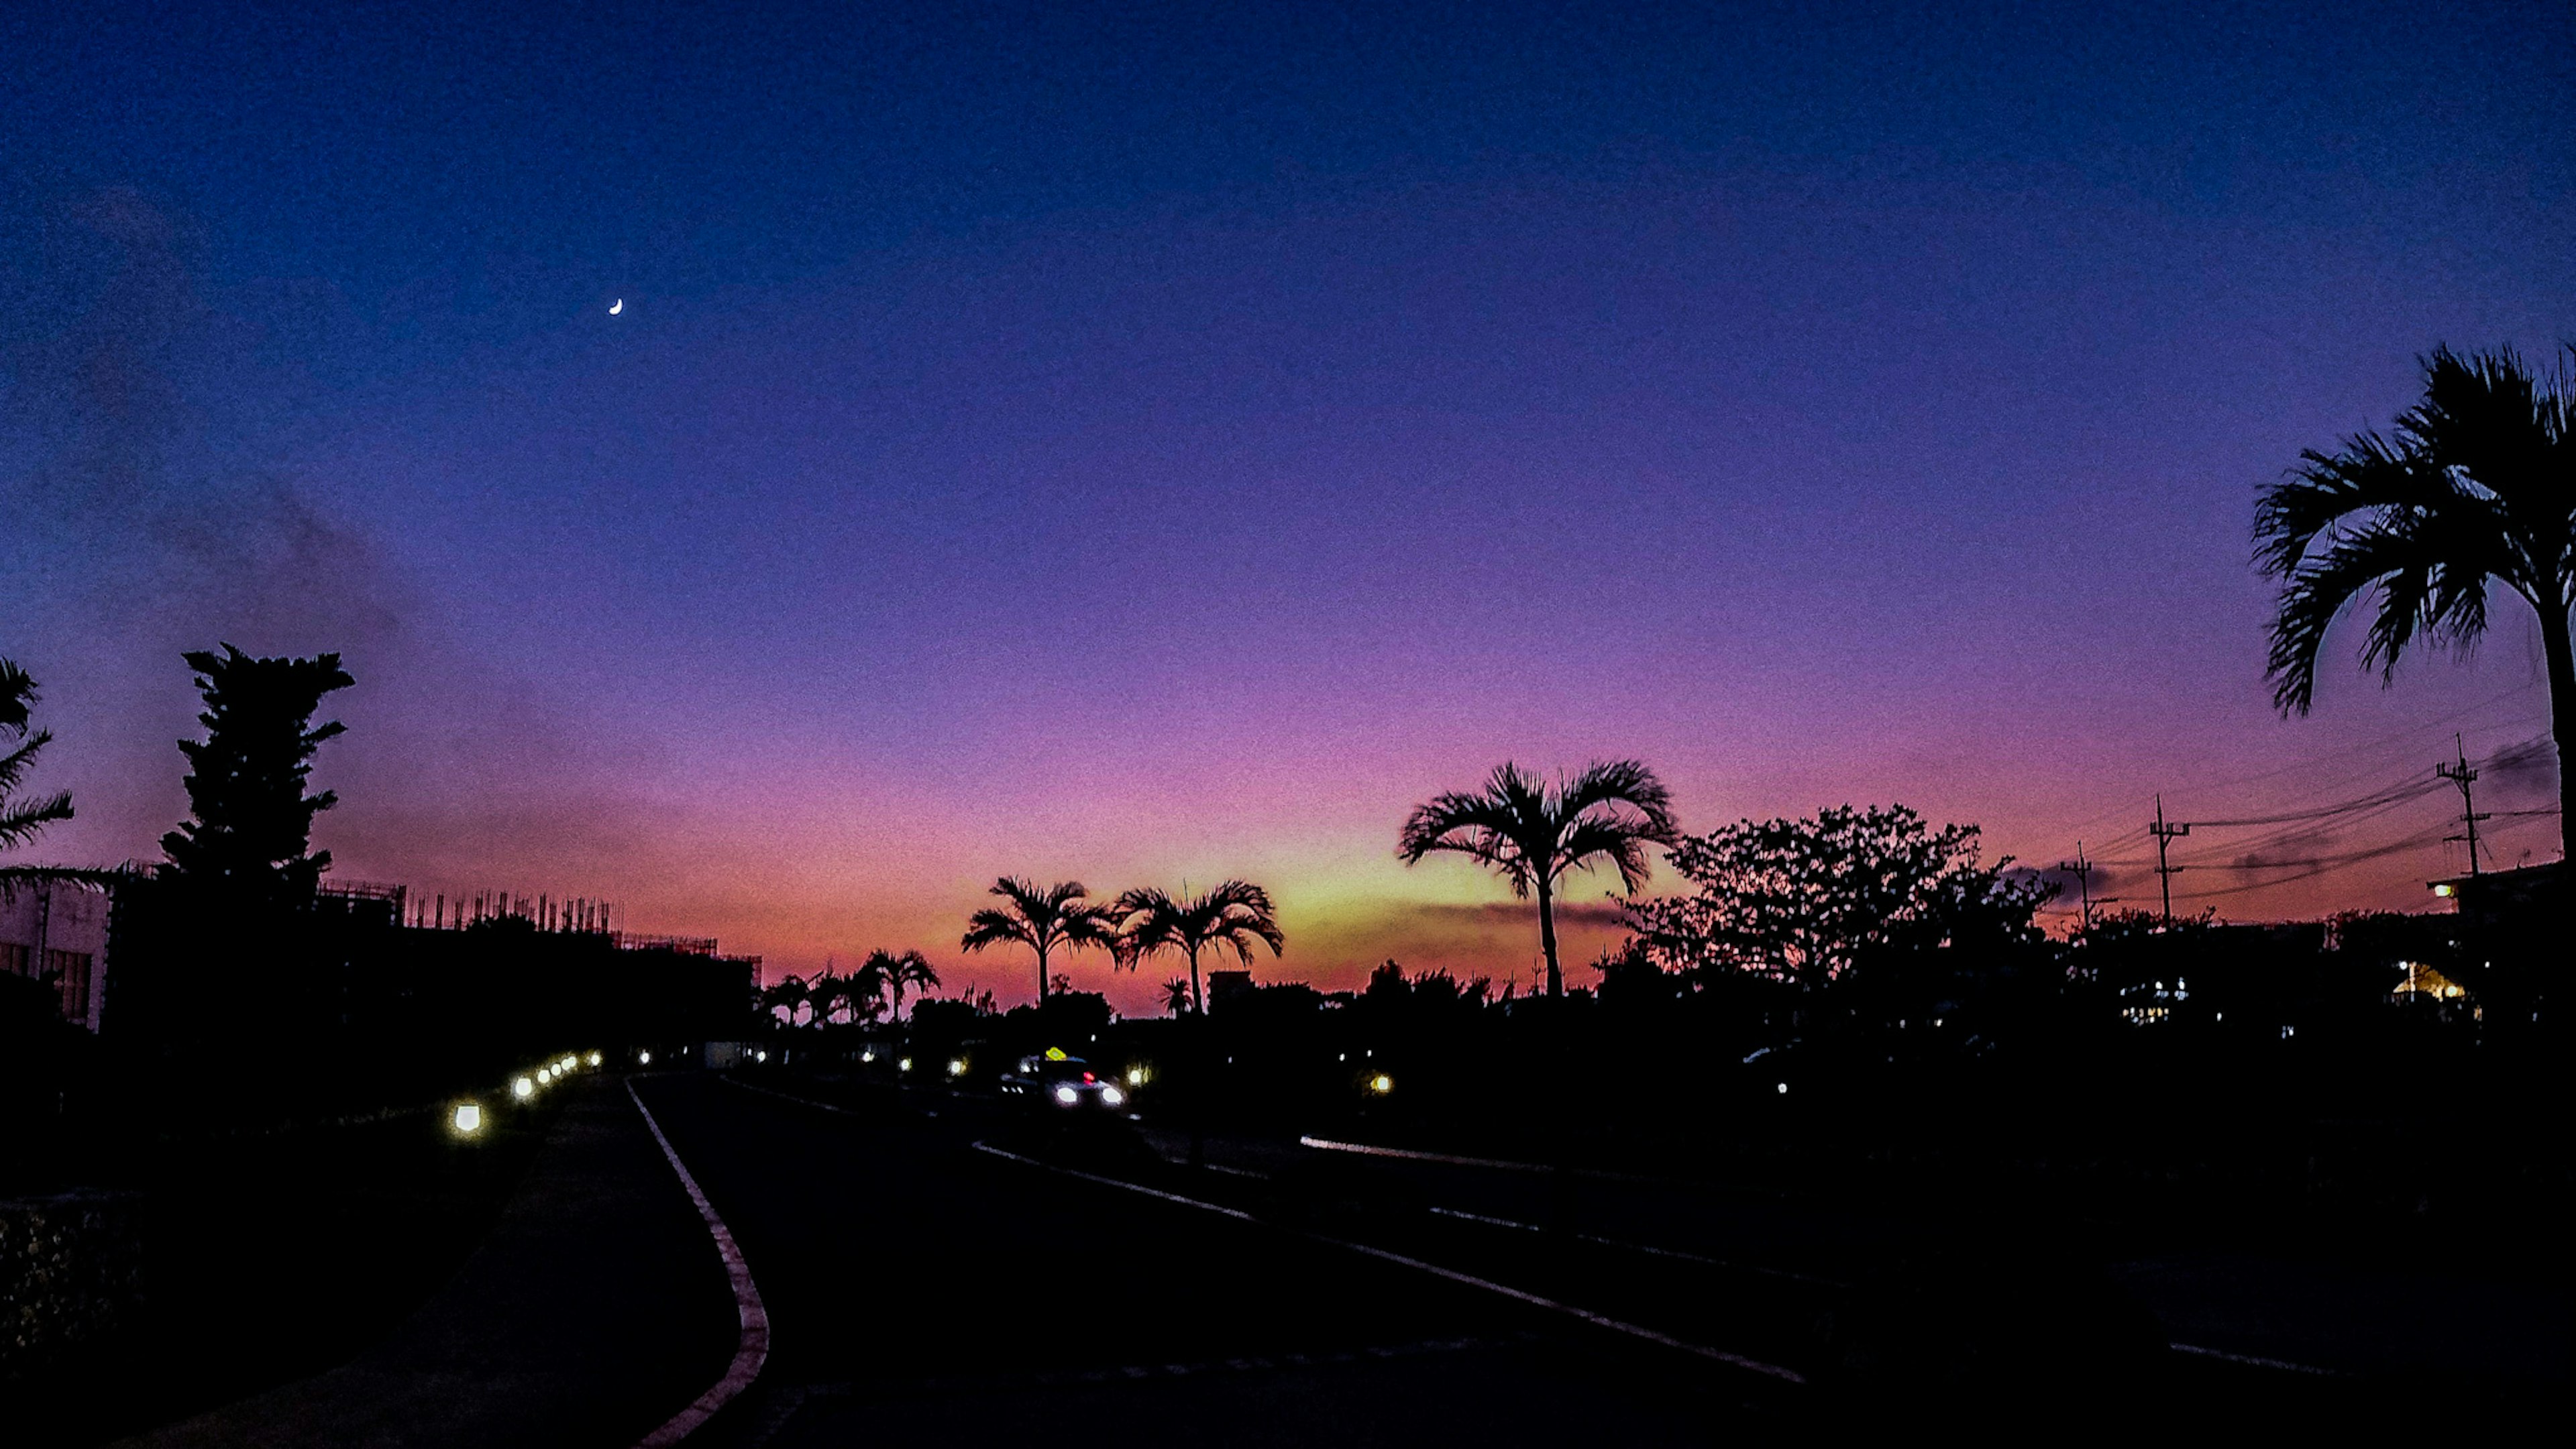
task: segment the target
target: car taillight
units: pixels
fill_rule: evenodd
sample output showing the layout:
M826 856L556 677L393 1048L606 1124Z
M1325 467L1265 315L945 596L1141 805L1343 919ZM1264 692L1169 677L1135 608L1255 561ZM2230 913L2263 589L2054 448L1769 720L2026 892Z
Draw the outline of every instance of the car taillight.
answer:
M1092 1073L1087 1072L1083 1074L1082 1079L1085 1084L1091 1084L1095 1083L1096 1079Z

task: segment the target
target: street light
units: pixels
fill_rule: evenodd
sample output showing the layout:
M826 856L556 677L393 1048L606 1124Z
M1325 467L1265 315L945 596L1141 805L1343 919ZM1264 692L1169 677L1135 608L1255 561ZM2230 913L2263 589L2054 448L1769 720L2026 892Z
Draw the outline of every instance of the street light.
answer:
M469 1137L477 1135L484 1125L482 1110L478 1103L468 1102L458 1104L454 1107L451 1118L452 1129L458 1137Z

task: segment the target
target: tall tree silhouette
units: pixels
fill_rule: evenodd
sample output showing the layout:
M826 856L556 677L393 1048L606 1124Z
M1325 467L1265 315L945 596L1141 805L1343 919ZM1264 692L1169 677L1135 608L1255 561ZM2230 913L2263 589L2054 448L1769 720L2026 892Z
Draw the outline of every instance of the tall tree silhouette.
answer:
M336 793L304 794L316 747L344 731L337 721L309 727L323 695L354 683L335 652L311 658L254 658L226 643L221 654L197 650L184 654L208 707L198 717L208 737L179 744L193 769L184 782L195 818L163 837L163 851L177 874L191 884L245 902L307 902L330 863L329 852L307 852L313 818L336 803Z
M980 909L971 916L960 946L970 952L1009 942L1028 946L1035 952L1040 1004L1046 1000L1049 980L1048 963L1052 951L1097 947L1116 949L1119 937L1107 908L1088 900L1086 888L1079 882L1060 882L1043 890L1019 877L1003 877L988 892L1005 900L1005 907Z
M74 818L69 793L22 799L15 792L38 755L53 740L49 731L32 729L32 711L39 694L36 682L15 662L0 658L0 733L13 743L5 755L0 755L0 848L20 846L33 840L47 824Z
M2490 587L2501 583L2538 614L2560 770L2562 853L2576 821L2576 774L2566 753L2576 734L2576 647L2571 647L2571 605L2576 603L2576 394L2566 373L2540 377L2511 349L2462 356L2444 347L2423 362L2424 398L2397 418L2393 440L2371 432L2345 439L2335 454L2304 450L2301 464L2260 495L2255 530L2258 563L2265 575L2284 581L2271 628L2267 674L2281 712L2305 714L2312 704L2318 658L2330 627L2343 612L2376 592L2376 606L2362 640L2361 662L2391 680L2401 657L2419 643L2465 651L2488 628Z
M1625 889L1632 894L1648 879L1647 844L1671 846L1679 835L1667 790L1648 767L1632 759L1593 763L1577 775L1551 786L1511 761L1497 767L1480 793L1447 792L1415 808L1400 832L1397 854L1409 866L1438 851L1464 854L1506 878L1518 898L1536 897L1550 998L1563 996L1558 944L1553 915L1558 884L1565 873L1607 861L1617 869Z
M1201 894L1175 897L1157 888L1131 889L1120 896L1111 910L1122 924L1120 957L1130 965L1157 950L1178 949L1187 956L1193 1010L1204 1016L1205 1002L1200 969L1200 952L1211 946L1231 950L1249 966L1254 942L1266 943L1276 957L1284 947L1284 935L1277 923L1271 899L1261 887L1239 880L1228 880Z
M938 987L940 979L932 964L916 949L898 953L878 950L871 953L859 970L862 978L872 982L889 1000L889 1022L900 1023L903 998L907 990L918 988L924 991Z

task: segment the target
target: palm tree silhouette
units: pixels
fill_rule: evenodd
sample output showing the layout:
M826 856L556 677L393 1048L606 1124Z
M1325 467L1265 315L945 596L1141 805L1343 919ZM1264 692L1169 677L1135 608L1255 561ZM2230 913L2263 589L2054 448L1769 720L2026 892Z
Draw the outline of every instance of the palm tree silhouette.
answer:
M816 999L813 990L803 978L791 974L768 986L761 992L760 1003L764 1014L776 1019L779 1012L784 1010L783 1024L791 1027L802 1025L796 1018L800 1007L811 1013L816 1009Z
M51 739L50 731L31 730L32 708L37 698L37 683L15 662L0 658L0 733L17 742L0 760L0 847L18 846L32 840L47 824L73 818L73 805L67 793L25 800L12 795L22 778Z
M1435 852L1462 853L1505 876L1518 898L1536 895L1550 998L1563 996L1553 911L1558 882L1565 873L1606 860L1618 869L1624 888L1633 893L1649 878L1646 844L1670 846L1680 838L1667 791L1649 768L1633 759L1592 763L1576 776L1551 786L1509 761L1496 768L1480 794L1448 792L1416 807L1400 832L1397 854L1408 866Z
M1267 943L1276 958L1284 946L1284 934L1276 922L1273 903L1261 887L1239 880L1228 880L1200 895L1173 896L1157 888L1132 889L1121 895L1110 910L1122 924L1120 958L1130 967L1147 955L1166 948L1180 949L1188 959L1193 1010L1204 1016L1205 1000L1200 977L1200 952L1210 945L1232 950L1245 965L1251 964L1253 942Z
M961 941L962 950L979 951L990 945L1017 942L1035 951L1041 1005L1048 995L1048 956L1058 947L1070 950L1091 946L1117 949L1118 935L1110 910L1087 900L1087 891L1080 882L1061 882L1042 890L1020 877L1003 877L989 891L1005 899L1007 907L976 910Z
M2397 418L2393 441L2372 432L2345 439L2337 454L2303 450L2301 464L2261 494L2255 528L2258 565L2284 583L2271 627L2267 675L2282 713L2306 714L2312 703L2318 657L2333 620L2375 589L2378 596L2360 657L2390 682L2401 657L2418 643L2468 649L2487 629L2489 588L2501 582L2537 612L2551 698L2552 732L2560 757L2562 854L2576 819L2576 771L2568 770L2567 750L2576 730L2576 649L2571 649L2570 608L2576 601L2576 391L2566 373L2539 378L2512 349L2461 356L2444 346L2424 361L2424 398Z
M926 990L941 984L936 970L918 950L908 950L898 954L879 950L872 953L859 970L877 984L890 1001L889 1020L899 1023L903 996L908 989L918 988Z
M1177 1017L1192 1010L1191 982L1180 978L1175 978L1163 984L1164 1007L1170 1015Z

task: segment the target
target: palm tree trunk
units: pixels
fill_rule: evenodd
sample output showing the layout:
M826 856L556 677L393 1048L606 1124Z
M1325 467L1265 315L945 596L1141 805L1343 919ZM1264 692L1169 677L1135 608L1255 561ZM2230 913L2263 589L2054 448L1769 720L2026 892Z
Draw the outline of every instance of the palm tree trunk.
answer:
M2572 645L2568 606L2542 609L2541 628L2550 692L2552 731L2558 758L2561 804L2561 839L2563 872L2576 873L2576 850L2570 850L2571 831L2576 831L2576 769L2571 769L2570 748L2576 745L2576 645ZM2568 881L2569 891L2576 894L2576 880Z
M1037 1003L1042 1008L1046 1000L1048 983L1047 968L1047 950L1042 942L1036 947L1038 983Z
M1537 882L1537 897L1546 969L1547 990L1551 1000L1562 999L1562 987L1557 938L1553 920L1552 895L1549 883L1542 874Z
M1196 943L1188 946L1194 1020L1189 1026L1195 1081L1192 1085L1189 1111L1190 1137L1187 1165L1195 1171L1205 1167L1206 1119L1214 1086L1210 1053L1207 1041L1208 1019L1200 983L1200 975Z

